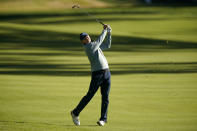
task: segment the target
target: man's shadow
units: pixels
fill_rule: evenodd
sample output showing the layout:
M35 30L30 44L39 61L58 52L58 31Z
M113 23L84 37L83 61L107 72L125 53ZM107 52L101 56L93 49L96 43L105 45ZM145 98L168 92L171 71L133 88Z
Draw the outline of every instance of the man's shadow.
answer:
M1 121L0 119L0 123L13 123L26 124L36 124L49 125L61 126L70 127L68 126L73 127L77 125L71 125L63 124L51 123L39 122L35 122L21 121ZM99 126L95 124L96 125L79 125L81 126L85 126L92 127Z

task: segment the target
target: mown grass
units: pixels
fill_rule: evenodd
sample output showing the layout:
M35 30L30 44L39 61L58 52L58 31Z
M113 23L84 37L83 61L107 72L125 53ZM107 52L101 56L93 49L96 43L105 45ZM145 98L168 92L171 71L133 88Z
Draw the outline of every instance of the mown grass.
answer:
M101 130L108 131L128 131L132 130L141 131L195 131L197 128L196 124L197 120L196 111L197 107L196 90L197 64L197 42L196 33L197 11L196 7L180 7L176 8L168 7L134 7L132 8L89 9L89 11L111 25L113 29L112 46L110 50L104 52L108 60L112 74L112 83L110 99L109 118L109 123L103 128L96 126L95 122L98 120L100 113L100 95L99 91L80 116L82 126L78 127L73 126L69 113L78 103L81 98L86 92L88 88L90 80L90 68L88 60L79 41L78 34L82 32L88 32L94 40L103 28L90 18L81 14L77 10L53 11L42 11L1 13L0 34L0 130L26 130L30 131L57 130L65 130L72 131L76 130L85 131L93 130L97 131Z

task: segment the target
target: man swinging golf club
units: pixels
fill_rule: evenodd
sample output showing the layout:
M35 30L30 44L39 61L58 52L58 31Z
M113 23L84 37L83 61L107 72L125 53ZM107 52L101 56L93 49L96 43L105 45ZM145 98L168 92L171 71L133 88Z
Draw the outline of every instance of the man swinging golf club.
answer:
M80 113L89 102L95 94L100 86L102 98L101 112L101 116L98 122L96 123L100 126L104 126L107 121L107 115L109 100L109 95L111 83L111 72L110 74L108 63L102 51L111 47L111 27L108 25L104 24L103 28L104 28L101 34L96 41L91 41L91 40L90 36L86 33L81 33L80 36L81 43L82 43L91 65L91 72L92 72L90 85L87 93L81 100L74 110L71 111L71 115L74 123L76 125L80 125L79 115ZM107 41L103 42L105 38L106 34L107 35L106 40Z

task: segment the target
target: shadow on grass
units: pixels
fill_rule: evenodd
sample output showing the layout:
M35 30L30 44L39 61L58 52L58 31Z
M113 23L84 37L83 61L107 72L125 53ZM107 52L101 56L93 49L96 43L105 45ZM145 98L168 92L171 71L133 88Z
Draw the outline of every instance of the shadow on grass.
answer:
M34 20L38 19L47 18L57 18L64 17L65 19L64 23L65 22L67 22L66 19L67 17L71 17L76 18L75 20L81 16L86 16L88 18L86 14L85 14L79 10L69 10L71 11L67 10L69 11L65 11L53 12L55 11L44 12L34 13L36 12L20 13L0 13L0 17L1 21L17 22L17 21L21 23L29 23L36 24ZM153 14L157 14L161 13L159 11L147 10L140 10L140 8L138 7L132 7L132 9L130 8L116 8L104 9L86 9L88 12L94 15L123 15L121 14L128 15L144 15ZM85 17L81 17L83 18ZM69 20L68 22L70 22Z
M72 127L77 127L75 125L71 125L61 124L51 123L39 122L35 122L21 121L0 121L0 123L9 123L22 124L34 124L45 125L49 126L47 125L51 126L49 125L54 126L59 126ZM79 125L81 126L94 127L99 126L95 124L96 125Z
M29 16L29 15L22 14L18 16L19 15L5 15L5 16L0 14L1 21L4 22L8 22L22 24L27 24L31 25L36 24L43 25L47 24L50 25L63 24L63 25L72 23L79 23L79 22L84 24L88 23L95 22L95 19L89 17L83 14L78 14L78 16L74 14L73 13L72 17L68 17L63 15L49 15L49 16L45 14L41 15L35 15L33 14ZM125 11L121 12L110 12L102 14L103 13L93 13L96 15L110 15L109 17L101 18L100 19L105 22L109 22L114 21L112 22L121 21L158 21L177 20L188 19L192 20L192 19L196 20L196 17L192 15L187 17L185 16L177 17L177 14L174 14L175 17L167 17L169 18L163 17L157 17L159 16L153 17L135 17L135 15L146 15L151 14L151 13L147 11L138 13L136 12L128 12ZM152 14L159 14L159 10L157 13L153 13L152 11ZM131 18L132 14L134 14L133 17L132 16ZM127 16L130 14L130 17ZM119 17L116 16L119 15ZM170 11L169 13L171 13ZM163 14L165 14L164 12ZM172 14L173 16L173 13Z
M197 12L194 10L191 11L189 16L187 11L183 11L182 9L178 10L179 6L178 5L174 11L174 8L168 8L163 7L157 8L157 6L136 6L132 6L132 8L130 7L121 8L119 7L114 8L90 9L86 9L88 12L96 16L105 16L100 18L105 22L114 21L112 22L119 21L145 21L160 20L179 19L183 19L184 17L187 19L196 19L196 15L195 15ZM66 10L64 11L58 11L38 12L29 12L13 13L15 12L10 13L0 12L0 16L1 22L7 22L25 24L41 24L39 25L48 24L59 24L80 23L87 23L95 21L95 20L89 17L85 14L79 10ZM169 15L169 13L171 17L161 17L164 15ZM116 0L114 1L118 1L122 4L122 0ZM151 18L146 16L151 15ZM140 16L142 17L136 17L136 15ZM181 15L185 13L187 14L185 15ZM128 0L126 3L130 2ZM152 16L156 16L157 17L152 17ZM181 10L181 14L179 13ZM131 16L130 18L127 16ZM124 1L123 3L125 3L125 0ZM181 17L176 17L179 16Z
M79 34L69 33L50 31L27 29L27 30L15 28L7 27L0 27L5 32L1 33L0 34L0 39L1 37L0 44L0 50L9 49L27 49L32 47L33 48L43 48L49 50L78 51L83 51L82 45L80 43L79 38ZM166 40L162 40L147 38L134 37L113 35L112 43L113 41L113 47L108 51L144 51L142 52L151 51L151 52L158 51L164 51L172 49L197 49L197 43L191 42L169 41L166 44ZM89 34L93 39L97 38L97 36L93 34ZM73 54L66 54L69 55L75 55ZM3 55L3 53L0 54Z
M95 22L95 20L91 18L79 18L81 19L77 18L79 19L61 19L57 20L45 21L35 21L31 19L30 19L26 21L21 22L19 21L17 22L16 20L16 23L28 24L32 25L30 24L37 24L41 25L48 24L54 24L52 25L58 24L62 24L79 23L80 20L80 23L85 23L83 24L88 23ZM125 17L121 18L113 17L111 18L102 18L102 21L107 22L114 21L112 22L119 21L156 21L154 20L161 21L174 19L178 19L174 17L175 18L167 18L169 19L165 18L127 18L129 17L123 18ZM186 18L188 19L192 19L191 16L190 18Z
M89 64L65 64L66 60L65 60L64 64L55 64L57 62L62 63L62 60L46 60L46 58L53 56L63 56L67 57L74 56L82 56L86 57L82 46L79 41L79 36L78 34L50 31L39 30L29 29L22 29L7 27L0 27L4 32L0 34L0 62L1 60L0 69L0 74L27 75L44 75L67 76L90 76L90 68ZM126 53L133 52L153 52L170 51L182 49L197 50L197 44L191 42L169 41L167 44L165 40L148 39L146 38L135 37L121 36L113 35L112 40L112 46L109 52L122 52ZM112 74L116 75L123 74L135 74L158 73L197 73L197 63L194 61L189 63L188 62L172 63L134 63L130 62L126 63L111 63L110 67ZM27 56L34 57L31 59L23 59ZM92 38L97 38L93 33ZM37 49L44 52L37 52ZM28 52L29 48L31 51ZM50 51L55 51L54 53Z
M89 68L90 68L88 64L55 64L29 64L31 63L25 64L15 64L11 63L13 64L2 64L0 65L0 69L4 71L0 71L0 74L22 75L38 75L57 76L90 76L91 74L89 70ZM114 75L135 74L144 74L171 73L197 73L197 62L185 62L175 63L171 62L173 63L124 63L110 64L110 69L112 74Z

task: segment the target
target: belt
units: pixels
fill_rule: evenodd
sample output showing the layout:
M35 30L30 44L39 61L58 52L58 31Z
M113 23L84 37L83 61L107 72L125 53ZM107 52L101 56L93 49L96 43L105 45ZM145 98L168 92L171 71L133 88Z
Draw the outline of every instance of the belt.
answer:
M108 67L107 69L97 70L99 71L94 71L91 73L104 73L108 71L109 71Z

